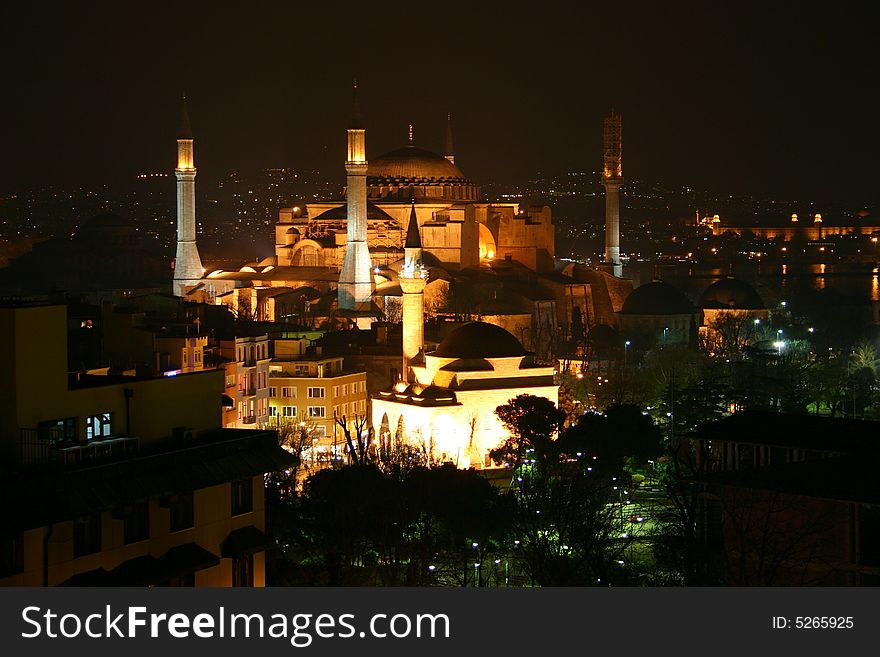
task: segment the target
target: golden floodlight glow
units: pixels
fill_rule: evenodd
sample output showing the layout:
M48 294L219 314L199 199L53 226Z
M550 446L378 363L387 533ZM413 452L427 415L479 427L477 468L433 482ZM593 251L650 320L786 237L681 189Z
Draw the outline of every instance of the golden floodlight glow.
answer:
M794 212L791 216L791 221L794 223L798 222L798 215L795 213Z
M817 213L817 214L814 215L814 223L822 223L822 215Z

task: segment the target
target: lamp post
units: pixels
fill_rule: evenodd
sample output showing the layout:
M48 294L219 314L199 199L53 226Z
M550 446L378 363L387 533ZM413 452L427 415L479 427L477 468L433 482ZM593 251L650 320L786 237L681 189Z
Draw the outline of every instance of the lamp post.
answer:
M627 363L627 352L628 348L631 344L630 340L626 340L624 344L624 367L626 367Z
M663 340L664 344L668 344L668 335L669 327L664 327L663 332Z

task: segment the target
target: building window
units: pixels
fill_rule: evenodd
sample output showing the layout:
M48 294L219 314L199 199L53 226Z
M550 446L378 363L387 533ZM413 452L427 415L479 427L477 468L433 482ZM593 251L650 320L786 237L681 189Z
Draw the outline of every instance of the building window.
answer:
M277 395L277 387L271 386L269 388L269 393L268 393L270 397L276 397Z
M172 495L170 499L170 531L175 532L194 527L194 496L192 491L188 492Z
M132 505L126 506L124 510L124 543L128 544L148 539L150 534L149 521L149 504L146 500Z
M42 422L38 423L38 431L41 439L45 440L53 444L64 443L74 443L79 441L77 429L77 417L67 418Z
M24 547L23 532L13 533L14 534L0 536L0 577L3 577L24 572Z
M281 392L282 397L292 398L296 398L296 391L295 387L282 387Z
M308 387L308 398L325 398L325 387Z
M325 418L325 406L308 406L308 418Z
M270 417L276 417L277 415L277 407L275 406L270 405L268 411L269 418Z
M251 477L233 481L231 485L231 514L235 516L253 511L253 487Z
M87 417L86 422L86 437L87 441L96 440L111 436L111 412L103 413Z
M297 408L294 406L282 406L282 413L283 417L297 417Z
M232 587L252 587L254 577L253 554L245 556L237 557L233 558Z
M316 424L313 428L313 435L317 437L327 437L327 430L325 425L321 424Z
M101 535L102 531L101 516L100 512L80 515L74 518L74 558L79 557L101 551L102 546Z

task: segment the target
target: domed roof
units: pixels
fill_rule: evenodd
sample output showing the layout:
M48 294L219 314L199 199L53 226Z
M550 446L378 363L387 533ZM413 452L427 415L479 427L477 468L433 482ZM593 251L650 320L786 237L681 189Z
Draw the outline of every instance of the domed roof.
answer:
M740 309L753 310L765 308L764 302L751 285L741 280L729 277L719 280L708 287L702 295L700 304L702 308L711 309Z
M471 322L452 331L441 341L436 350L432 355L447 358L496 358L525 356L529 354L514 336L503 328L484 322Z
M629 315L670 315L691 314L694 310L692 303L680 290L662 281L653 281L634 290L627 298L620 312Z
M612 327L606 324L598 324L589 330L587 337L588 341L598 346L619 346L620 337L617 331Z
M367 174L368 178L381 179L417 179L459 182L466 182L466 178L458 168L443 156L417 147L412 144L389 152L369 162Z

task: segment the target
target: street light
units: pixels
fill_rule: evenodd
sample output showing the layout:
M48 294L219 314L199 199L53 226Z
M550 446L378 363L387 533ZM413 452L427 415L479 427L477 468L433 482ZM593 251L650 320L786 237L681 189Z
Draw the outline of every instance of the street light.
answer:
M667 336L669 328L670 327L664 327L663 332L664 339L663 340L665 345L667 342Z
M627 360L627 350L631 343L628 339L624 344L624 365L626 368Z

